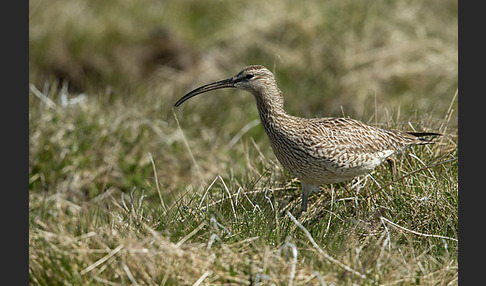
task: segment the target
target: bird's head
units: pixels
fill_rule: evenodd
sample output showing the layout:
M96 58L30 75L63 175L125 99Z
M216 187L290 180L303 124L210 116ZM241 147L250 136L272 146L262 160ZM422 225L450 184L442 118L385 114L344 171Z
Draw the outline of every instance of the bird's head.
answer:
M195 89L185 95L176 102L174 106L179 106L189 99L199 94L218 89L227 88L236 88L248 91L255 95L261 93L270 88L275 87L276 89L275 77L268 69L260 65L251 65L253 66L248 66L243 69L236 75L230 78L208 84Z

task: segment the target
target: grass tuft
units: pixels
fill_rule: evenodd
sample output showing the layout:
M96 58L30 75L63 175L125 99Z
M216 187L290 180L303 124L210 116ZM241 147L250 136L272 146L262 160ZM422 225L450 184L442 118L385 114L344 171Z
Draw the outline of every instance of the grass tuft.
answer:
M373 1L311 1L304 6L290 1L240 1L211 3L207 1L88 1L82 2L42 0L29 2L29 279L33 285L89 284L96 285L405 285L456 285L458 277L458 248L457 1ZM286 99L285 107L291 114L305 117L348 116L379 127L443 133L432 145L414 147L397 157L397 178L393 181L386 165L378 168L370 174L344 183L321 187L321 192L310 195L308 213L297 216L301 201L301 184L279 165L260 126L254 100L244 92L225 90L195 98L177 110L171 109L176 99L195 86L228 77L250 64L263 64L273 71Z

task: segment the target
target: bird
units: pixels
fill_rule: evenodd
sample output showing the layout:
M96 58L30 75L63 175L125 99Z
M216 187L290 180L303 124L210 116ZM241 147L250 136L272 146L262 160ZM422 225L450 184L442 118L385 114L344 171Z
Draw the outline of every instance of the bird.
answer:
M319 191L318 186L343 182L368 173L373 170L385 161L389 164L393 180L395 171L395 155L414 145L432 144L432 140L422 138L426 136L438 136L442 134L431 132L415 132L381 128L366 124L358 120L340 117L306 118L299 117L288 114L284 109L284 97L276 82L274 74L268 69L261 65L252 65L243 68L240 72L229 78L204 85L192 90L175 102L175 108L194 96L214 90L226 88L234 88L244 90L254 95L261 123L276 157L283 167L292 175L300 179L302 191L301 213L307 211L309 194L314 191Z

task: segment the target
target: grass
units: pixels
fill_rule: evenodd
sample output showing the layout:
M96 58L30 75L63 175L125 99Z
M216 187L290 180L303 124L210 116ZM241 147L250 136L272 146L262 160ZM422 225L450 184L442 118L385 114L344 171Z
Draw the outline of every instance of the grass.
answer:
M29 2L29 32L29 281L34 285L127 285L456 285L458 281L458 258L457 1L408 2L404 1L310 1L307 6L288 1L243 1L221 2L197 1L100 1L65 2L41 0ZM347 116L386 128L442 132L434 145L412 148L397 158L398 178L392 182L387 166L379 167L369 175L340 184L321 187L321 193L311 195L308 213L298 218L301 192L300 183L279 166L259 122L254 100L245 92L225 90L192 99L181 108L172 111L174 101L195 86L232 76L247 64L262 64L273 70L286 99L285 108L292 114L305 117Z

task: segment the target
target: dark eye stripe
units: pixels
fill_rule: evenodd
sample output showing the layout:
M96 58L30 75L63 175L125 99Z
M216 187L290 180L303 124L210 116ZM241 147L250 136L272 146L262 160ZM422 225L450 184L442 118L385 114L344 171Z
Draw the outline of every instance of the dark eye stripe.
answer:
M244 77L247 79L249 79L253 78L254 75L250 74L248 74Z

